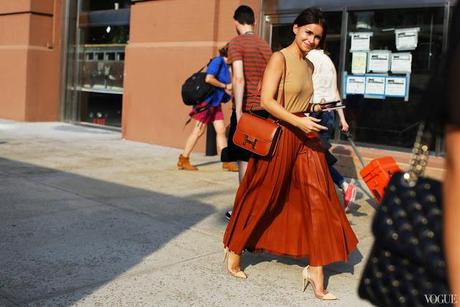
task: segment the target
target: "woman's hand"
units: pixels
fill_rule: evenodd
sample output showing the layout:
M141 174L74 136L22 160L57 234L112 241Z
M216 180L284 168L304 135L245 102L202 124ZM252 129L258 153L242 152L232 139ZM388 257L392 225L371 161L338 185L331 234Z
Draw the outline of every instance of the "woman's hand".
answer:
M295 126L301 130L306 133L317 132L319 132L323 130L328 130L328 128L324 126L317 124L322 120L312 117L308 116L306 117L298 117L298 120Z
M348 132L349 130L349 126L346 120L344 119L340 121L341 130L344 132Z

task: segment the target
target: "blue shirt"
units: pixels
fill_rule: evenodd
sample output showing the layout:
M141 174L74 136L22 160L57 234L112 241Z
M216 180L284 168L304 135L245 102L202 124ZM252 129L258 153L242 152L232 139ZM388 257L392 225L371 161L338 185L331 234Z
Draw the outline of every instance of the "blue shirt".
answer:
M230 77L229 66L225 62L223 57L219 56L213 58L209 64L206 73L212 75L219 81L228 85L231 81ZM224 89L216 87L214 91L207 97L205 99L206 102L211 104L213 107L217 107L221 102L226 102L230 100L230 96L226 93Z

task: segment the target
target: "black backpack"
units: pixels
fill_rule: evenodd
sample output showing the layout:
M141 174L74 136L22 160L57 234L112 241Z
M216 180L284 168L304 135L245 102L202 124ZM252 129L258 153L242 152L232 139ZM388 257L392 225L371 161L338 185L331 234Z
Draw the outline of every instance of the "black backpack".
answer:
M206 74L203 70L209 63L202 67L199 71L195 73L186 80L182 86L181 91L183 102L187 105L193 106L199 103L204 101L204 99L214 91L214 87L210 84L205 82Z

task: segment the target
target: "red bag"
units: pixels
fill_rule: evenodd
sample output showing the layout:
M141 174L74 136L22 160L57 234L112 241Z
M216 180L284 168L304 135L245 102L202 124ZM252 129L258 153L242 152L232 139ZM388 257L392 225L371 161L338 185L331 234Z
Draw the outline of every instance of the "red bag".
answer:
M271 119L266 119L244 112L238 122L233 138L233 143L251 152L263 157L271 156L275 149L277 141L281 132L281 127L277 122Z
M401 171L401 170L396 162L393 157L387 156L388 157L383 157L372 160L371 162L360 171L360 174L366 184L378 202L380 203L382 199L387 186L392 176L396 173Z
M267 119L244 112L239 120L232 140L234 144L253 153L263 157L269 157L274 153L279 136L281 132L281 127L276 120L271 119ZM284 91L286 75L286 61L284 61L284 71L283 75L284 77L282 99L282 104L284 107Z

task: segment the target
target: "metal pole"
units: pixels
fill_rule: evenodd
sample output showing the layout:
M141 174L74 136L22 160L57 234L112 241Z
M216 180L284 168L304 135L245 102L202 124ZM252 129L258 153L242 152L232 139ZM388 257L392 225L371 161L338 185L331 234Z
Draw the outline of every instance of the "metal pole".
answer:
M212 123L211 123L207 125L206 142L206 156L213 156L217 155L216 136L216 132Z

